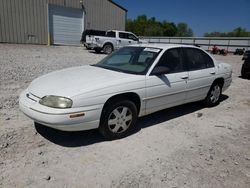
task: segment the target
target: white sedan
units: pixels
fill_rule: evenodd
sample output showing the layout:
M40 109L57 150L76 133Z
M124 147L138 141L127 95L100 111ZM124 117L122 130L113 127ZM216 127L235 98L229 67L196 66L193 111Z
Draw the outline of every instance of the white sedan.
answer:
M215 59L202 49L196 47L184 45L148 44L142 44L122 48L108 56L97 64L71 68L66 69L53 72L38 78L33 81L26 90L21 93L19 103L21 111L36 122L43 125L57 129L67 131L76 131L94 129L98 128L99 130L106 138L113 139L121 138L127 135L135 127L137 118L163 109L183 104L202 100L207 107L216 106L220 101L221 93L227 89L231 83L232 79L232 70L230 65L216 61Z

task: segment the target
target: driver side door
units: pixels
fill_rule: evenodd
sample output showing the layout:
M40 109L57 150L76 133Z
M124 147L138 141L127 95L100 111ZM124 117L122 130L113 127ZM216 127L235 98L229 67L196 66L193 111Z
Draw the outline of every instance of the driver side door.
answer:
M181 48L171 48L166 51L162 56L159 61L154 68L150 75L146 77L146 96L145 100L146 108L146 114L152 113L156 111L182 104L185 102L186 96L187 82L188 76L187 67L183 65L182 56L182 52ZM156 67L165 67L169 70L165 74L155 75L151 74Z

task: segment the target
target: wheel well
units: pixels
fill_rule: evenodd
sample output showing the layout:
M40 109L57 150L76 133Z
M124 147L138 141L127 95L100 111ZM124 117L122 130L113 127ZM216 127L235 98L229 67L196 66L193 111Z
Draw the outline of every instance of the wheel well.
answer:
M216 78L218 79L214 80L213 84L218 83L222 88L224 84L224 78Z
M113 44L109 42L108 42L104 44L103 47L104 49L105 45L109 45L108 44L112 46L112 49L114 49Z
M105 106L106 106L115 100L123 99L127 99L133 102L136 106L138 113L139 113L141 106L141 101L139 96L137 95L139 94L134 93L130 92L132 93L126 93L120 94L113 96L106 101L103 108L104 110Z

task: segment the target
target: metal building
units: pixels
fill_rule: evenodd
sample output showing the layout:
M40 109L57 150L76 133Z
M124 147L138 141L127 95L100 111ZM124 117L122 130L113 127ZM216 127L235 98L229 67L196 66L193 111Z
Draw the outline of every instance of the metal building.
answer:
M47 44L49 43L56 44L79 44L80 42L82 31L86 29L107 30L112 29L121 30L125 30L125 26L127 10L110 0L0 0L0 42L11 43Z

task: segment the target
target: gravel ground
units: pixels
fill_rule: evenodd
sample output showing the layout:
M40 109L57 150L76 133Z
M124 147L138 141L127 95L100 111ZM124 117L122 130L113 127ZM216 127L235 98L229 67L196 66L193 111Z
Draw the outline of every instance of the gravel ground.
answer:
M242 188L250 187L250 87L250 80L240 79L241 56L216 56L216 58L231 64L234 72L232 86L224 93L220 105L213 108L205 108L199 103L193 103L165 110L139 119L137 129L134 134L124 139L113 141L105 141L96 130L70 133L58 131L43 127L35 127L32 121L21 113L18 108L18 97L21 91L26 88L33 79L48 72L68 67L94 63L101 59L106 55L91 53L80 47L17 45L0 44L0 187L125 187L205 187L222 187L229 188L233 187Z

